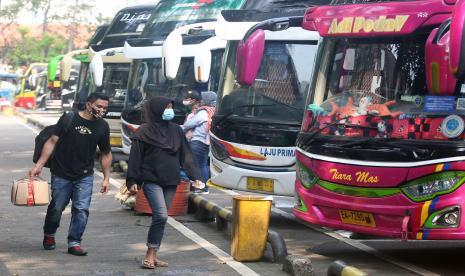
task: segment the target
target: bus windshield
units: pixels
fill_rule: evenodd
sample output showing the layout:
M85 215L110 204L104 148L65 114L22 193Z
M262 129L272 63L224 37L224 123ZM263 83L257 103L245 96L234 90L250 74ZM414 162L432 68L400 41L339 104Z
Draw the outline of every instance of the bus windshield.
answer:
M194 0L177 0L173 5L173 1L161 1L157 6L154 13L150 17L148 25L144 30L141 37L149 37L155 40L164 40L170 32L179 27L190 24L212 21L216 21L221 10L228 9L236 9L240 8L245 0L235 1L237 0L227 0L205 1L205 2Z
M302 128L302 135L299 147L309 147L315 139L321 142L339 145L350 141L360 146L358 142L369 143L371 147L381 147L380 142L390 141L424 147L447 141L449 146L454 143L464 143L464 123L461 117L465 115L465 102L464 91L459 91L462 86L458 85L454 95L450 96L429 93L427 89L424 56L427 33L418 33L408 37L365 39L356 39L336 38L324 39L319 57L319 64L312 87L313 92L306 104L306 112Z
M128 87L128 92L125 103L124 109L129 113L136 111L140 111L145 101L156 96L162 96L170 98L174 101L174 108L178 122L183 122L187 110L182 103L183 98L188 90L204 91L211 90L217 92L217 87L218 79L217 75L220 70L221 59L224 50L216 50L212 52L212 66L210 78L208 83L199 83L195 81L194 70L194 61L193 57L182 57L176 78L170 81L164 77L162 69L161 59L153 59L133 60L133 67L134 69L131 74ZM137 118L130 118L131 123L140 124L140 113Z
M317 46L316 41L303 43L295 41L267 41L262 62L256 79L252 86L240 86L234 79L237 42L231 42L228 54L225 76L219 97L216 115L220 118L224 117L235 118L257 122L272 121L287 123L300 124L302 117L306 95L310 84L311 70L310 66L313 62ZM311 61L300 58L304 55L311 56Z
M109 110L113 111L111 107L119 107L119 111L122 108L126 94L127 85L127 81L129 76L129 68L130 64L114 64L108 63L104 65L104 73L102 85L103 86L97 87L91 82L90 85L91 85L90 92L101 92L107 95L110 99L109 106ZM90 79L90 76L87 77Z

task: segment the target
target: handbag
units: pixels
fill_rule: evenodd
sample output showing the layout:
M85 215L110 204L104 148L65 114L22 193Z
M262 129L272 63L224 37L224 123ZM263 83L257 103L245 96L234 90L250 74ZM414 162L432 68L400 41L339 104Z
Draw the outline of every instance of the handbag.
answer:
M48 182L43 179L39 177L28 177L13 181L11 192L11 201L14 205L19 206L40 206L49 204L50 197L49 194L49 187Z

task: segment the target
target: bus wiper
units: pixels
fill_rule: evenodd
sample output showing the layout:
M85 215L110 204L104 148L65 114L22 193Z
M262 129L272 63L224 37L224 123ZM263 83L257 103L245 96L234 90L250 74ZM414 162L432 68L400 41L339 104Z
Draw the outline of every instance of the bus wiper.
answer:
M363 126L349 123L343 122L340 121L344 121L353 116L350 115L345 117L344 117L334 122L328 124L318 129L309 135L306 140L308 139L309 141L313 139L317 134L324 130L333 126L340 126L352 128L374 129L377 129L377 127L371 126Z
M248 105L242 105L236 106L233 108L238 108L255 107L266 107L275 106L278 104L250 104ZM219 121L215 123L216 126L221 124L228 118L234 115L238 115L239 114L235 114L235 110L234 110L230 112L229 112L222 117Z
M410 145L401 144L399 139L395 138L369 138L361 140L347 143L339 145L341 147L350 147L366 145L370 145L385 146L410 151L417 160L420 157L424 157L430 153L428 149L421 148Z
M270 100L276 103L276 105L282 105L288 108L303 112L304 108L298 108L288 104L281 102L280 102L276 100L271 97L261 94L261 96Z

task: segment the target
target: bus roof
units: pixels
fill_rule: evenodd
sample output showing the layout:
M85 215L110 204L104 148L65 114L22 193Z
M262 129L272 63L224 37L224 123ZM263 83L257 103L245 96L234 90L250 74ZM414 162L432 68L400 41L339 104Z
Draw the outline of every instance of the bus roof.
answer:
M158 4L147 24L141 36L143 38L149 38L155 41L163 41L170 32L181 26L186 25L203 22L216 21L221 10L228 9L240 9L247 0L221 0L209 1L187 0L161 0Z
M98 44L102 39L107 30L108 30L109 24L104 24L97 27L92 37L91 37L87 46L88 49L91 45Z
M408 35L423 27L435 26L439 25L451 16L454 5L445 5L443 1L439 0L419 0L415 1L402 1L380 2L364 4L353 4L341 6L323 6L307 10L302 27L309 30L316 30L323 36L364 37L402 35Z
M19 78L19 75L10 73L0 73L0 79L15 79Z
M287 10L288 11L294 9L304 9L309 7L314 6L328 5L332 0L275 0L248 0L241 9L248 10L255 10L263 12L279 12L283 10Z
M127 7L121 10L116 14L101 40L98 44L92 44L91 46L96 52L106 48L120 47L124 45L125 40L128 38L138 37L142 32L145 26L145 25L156 5L140 5L136 6Z

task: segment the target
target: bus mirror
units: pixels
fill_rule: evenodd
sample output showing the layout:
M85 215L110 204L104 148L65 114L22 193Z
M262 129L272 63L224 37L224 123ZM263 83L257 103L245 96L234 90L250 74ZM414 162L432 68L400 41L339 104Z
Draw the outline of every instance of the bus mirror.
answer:
M316 26L315 19L313 12L318 8L316 7L310 7L306 10L302 24L302 27L307 30L312 31L318 31Z
M245 41L241 41L238 46L237 50L236 61L236 77L238 82L243 85L252 85L255 80L259 70L264 51L265 41L265 33L262 29L258 29L249 36Z
M28 88L32 90L34 90L36 87L37 83L37 79L36 74L31 75L28 79L27 82L27 83L29 87Z
M207 49L198 49L194 57L194 68L195 72L194 72L196 80L196 81L200 83L204 83L208 82L211 68L211 62L212 58L211 51Z
M173 32L168 35L163 44L162 51L162 69L164 74L166 78L171 80L176 78L177 72L180 65L182 53L182 35L176 32Z
M102 86L103 80L103 73L104 69L103 62L101 55L97 52L93 57L89 67L90 69L94 85L98 87Z
M451 69L457 78L461 78L465 76L465 0L458 0L455 5L453 13L452 12L450 31L450 63Z
M456 81L452 71L450 69L448 57L449 57L448 50L450 39L450 21L445 21L441 26L433 30L428 37L425 47L425 62L427 86L429 93L435 95L453 95L455 91Z
M62 60L60 64L60 78L61 80L66 82L69 80L71 73L71 71L73 60L71 56L66 55Z

